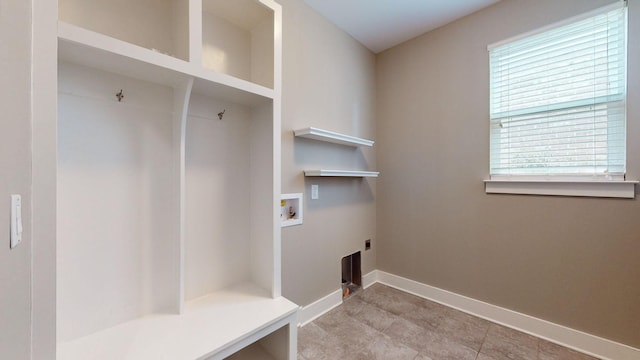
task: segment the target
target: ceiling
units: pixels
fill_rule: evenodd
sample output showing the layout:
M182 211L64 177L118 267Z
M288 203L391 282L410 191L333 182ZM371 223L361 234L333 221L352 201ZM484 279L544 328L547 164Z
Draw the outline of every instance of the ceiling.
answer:
M500 0L304 0L315 10L352 36L372 51L378 53L412 38L465 16L499 1Z

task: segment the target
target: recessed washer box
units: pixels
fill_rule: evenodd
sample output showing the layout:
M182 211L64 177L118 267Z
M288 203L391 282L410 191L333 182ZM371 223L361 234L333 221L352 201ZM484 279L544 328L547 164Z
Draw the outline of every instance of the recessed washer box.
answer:
M281 194L280 210L281 226L286 227L294 225L299 225L303 223L303 204L302 193L292 193L288 194Z

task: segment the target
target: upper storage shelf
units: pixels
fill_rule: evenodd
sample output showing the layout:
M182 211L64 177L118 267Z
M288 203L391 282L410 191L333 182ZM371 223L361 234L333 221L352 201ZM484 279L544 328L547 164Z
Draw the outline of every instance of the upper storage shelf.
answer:
M59 60L112 72L155 83L174 87L179 86L188 78L195 78L193 92L252 107L270 101L274 98L274 71L275 37L280 35L274 32L275 12L260 0L204 0L200 1L172 0L159 0L149 7L149 2L100 0L59 0L60 18L58 25Z
M329 131L312 127L309 127L293 131L296 137L307 138L327 142L356 147L359 146L373 146L374 141Z
M207 69L226 74L270 88L274 86L274 39L273 35L274 23L274 14L273 9L267 7L255 0L202 0L202 66Z
M189 60L189 1L177 0L140 1L104 0L59 0L59 20L136 45L146 48L152 51L164 54L187 61Z
M226 75L204 70L184 61L162 54L141 47L63 22L58 23L58 44L59 60L127 76L133 78L167 86L176 87L190 77L195 77L193 92L252 107L270 100L274 97L274 90Z

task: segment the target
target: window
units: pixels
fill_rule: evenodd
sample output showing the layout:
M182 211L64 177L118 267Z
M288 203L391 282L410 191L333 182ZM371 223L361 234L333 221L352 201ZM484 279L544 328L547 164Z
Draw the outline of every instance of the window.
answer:
M559 179L624 180L626 159L626 6L621 2L559 26L489 47L490 63L490 179Z

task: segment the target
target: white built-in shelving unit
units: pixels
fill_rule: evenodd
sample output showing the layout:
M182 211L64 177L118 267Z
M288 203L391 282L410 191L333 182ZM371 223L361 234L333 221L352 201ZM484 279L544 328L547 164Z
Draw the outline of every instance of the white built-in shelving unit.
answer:
M58 49L58 146L57 359L85 359L247 359L262 353L265 358L296 359L297 306L280 295L280 221L281 7L274 0L116 0L59 0Z
M363 146L372 147L375 141L344 134L312 127L302 128L303 129L294 130L295 137L310 139L330 143L354 147L359 147ZM355 178L378 177L379 172L375 171L346 170L324 169L310 169L308 170L304 170L304 175L307 177L348 177Z

